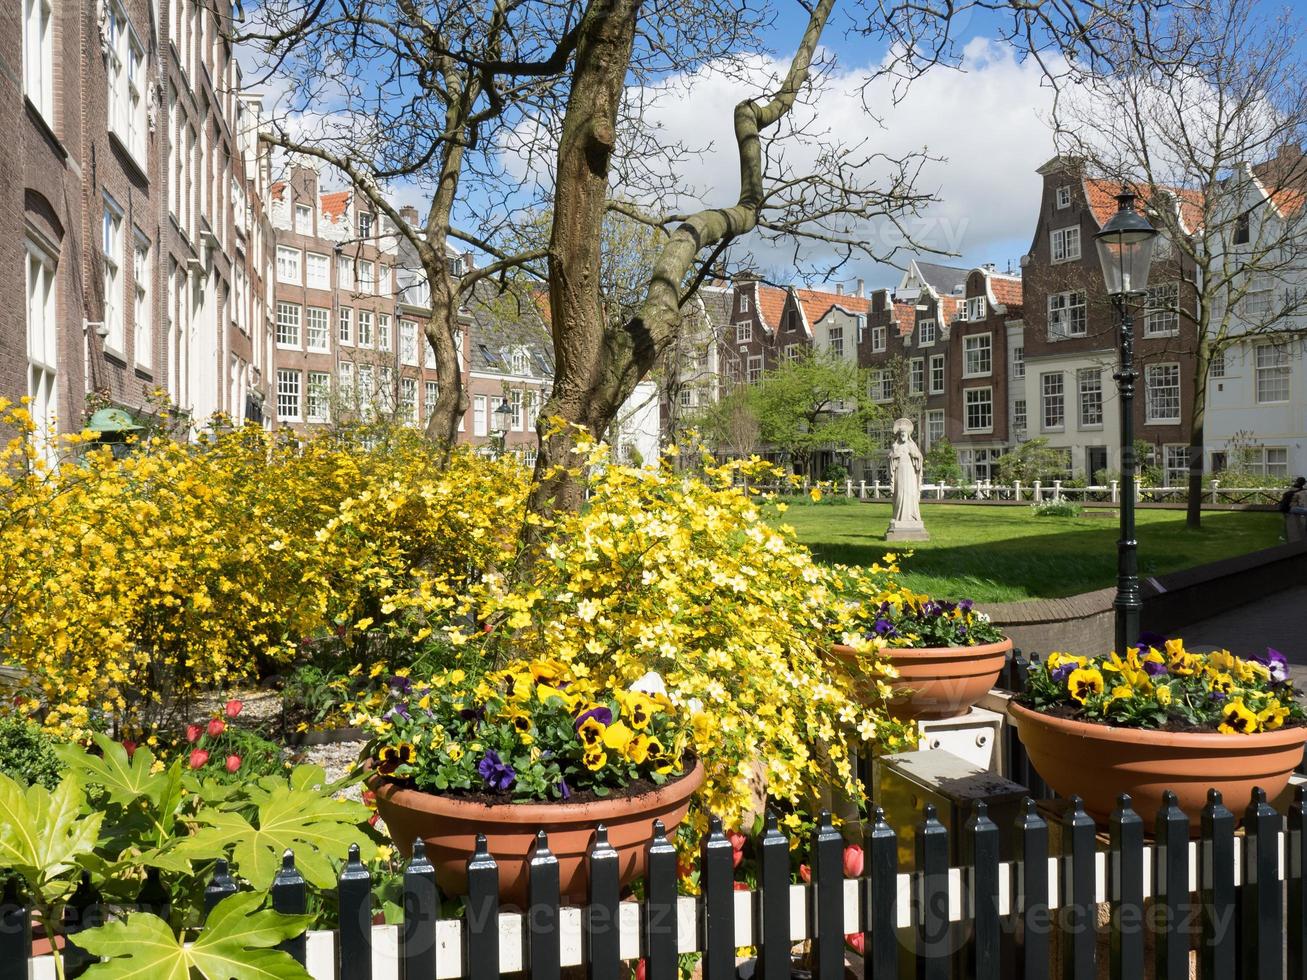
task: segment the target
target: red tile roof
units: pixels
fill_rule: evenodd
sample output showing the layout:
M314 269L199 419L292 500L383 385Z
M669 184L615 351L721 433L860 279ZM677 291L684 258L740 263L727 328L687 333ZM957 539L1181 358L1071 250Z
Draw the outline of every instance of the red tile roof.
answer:
M761 283L754 283L757 309L766 326L774 332L780 327L785 306L787 294L785 290L767 286Z
M270 192L271 196L278 200L282 199L285 186L285 182L274 182L270 187Z
M833 308L838 307L851 314L867 314L872 306L868 298L817 290L795 288L794 293L802 308L809 325L814 325L829 313Z
M344 213L345 209L349 202L351 195L350 191L343 191L320 194L320 204L322 212L334 220L339 219Z
M946 323L953 320L963 305L965 299L961 298L948 296L940 296L938 302L938 318L940 322Z
M1122 184L1112 180L1085 178L1083 182L1086 198L1097 222L1102 227L1118 209L1116 195L1120 193ZM1196 230L1202 223L1203 196L1200 192L1181 188L1166 188L1167 192L1180 201L1180 216L1183 227L1191 231ZM1141 185L1130 187L1142 203L1146 204L1150 196L1147 188Z
M893 304L892 313L894 322L898 328L898 332L901 337L910 335L914 329L916 313L914 302L901 302L896 300Z
M1023 284L1020 278L989 274L987 277L990 290L997 302L1007 307L1017 307L1022 306Z

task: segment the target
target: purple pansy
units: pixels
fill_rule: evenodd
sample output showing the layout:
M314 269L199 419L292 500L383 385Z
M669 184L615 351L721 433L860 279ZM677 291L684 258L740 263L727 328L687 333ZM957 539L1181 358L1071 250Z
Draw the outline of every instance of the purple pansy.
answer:
M601 724L606 726L612 723L613 719L611 710L605 706L597 706L586 711L581 714L575 719L574 728L578 730L585 721L592 718Z
M1154 677L1164 675L1168 673L1167 666L1163 663L1155 661L1144 661L1143 664L1145 672Z
M1167 637L1161 634L1151 631L1141 631L1138 640L1138 645L1141 654L1147 653L1150 648L1153 649L1163 650L1167 641Z
M1077 666L1074 662L1069 662L1061 665L1053 670L1051 675L1054 680L1059 683L1064 683Z
M489 788L502 792L511 788L515 781L516 775L514 769L509 765L503 762L495 750L488 750L478 764L477 770Z
M1281 683L1289 680L1289 673L1287 659L1282 653L1268 646L1264 654L1260 655L1254 655L1252 659L1266 667L1270 673L1271 680L1275 683Z
M572 794L565 778L560 779L559 787L561 798L564 801L568 800Z
M406 695L410 692L412 685L411 680L407 677L399 675L392 675L388 681L388 685L392 691L398 695Z

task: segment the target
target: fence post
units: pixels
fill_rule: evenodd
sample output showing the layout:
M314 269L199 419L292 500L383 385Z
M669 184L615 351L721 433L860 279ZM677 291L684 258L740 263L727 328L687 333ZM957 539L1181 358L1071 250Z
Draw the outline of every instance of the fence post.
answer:
M1307 829L1307 788L1300 784L1295 790L1294 802L1289 806L1286 854L1286 873L1287 893L1286 930L1288 937L1288 977L1292 980L1307 980L1307 895L1307 853L1304 848L1304 833Z
M1110 845L1108 871L1109 898L1111 911L1110 928L1110 976L1119 978L1144 977L1143 886L1143 821L1132 808L1130 795L1122 794L1110 818Z
M1188 980L1189 969L1187 928L1189 900L1188 858L1189 818L1178 808L1176 795L1169 790L1164 793L1161 808L1156 815L1153 883L1160 930L1155 942L1156 980Z
M1283 931L1279 871L1279 843L1280 815L1267 803L1265 791L1258 786L1254 790L1244 818L1242 909L1243 913L1243 927L1240 937L1244 961L1244 976L1267 980L1278 980L1283 976L1281 954Z
M940 501L944 500L947 487L946 484L941 483L936 485L936 499Z
M440 897L434 868L425 854L425 843L419 838L414 841L411 859L404 871L403 884L403 924L400 931L402 975L406 980L436 976L436 933L440 904Z
M588 857L588 904L583 914L582 923L585 941L587 977L591 980L617 980L621 976L619 907L620 897L620 862L618 854L609 841L606 825L599 823L596 828Z
M977 800L973 807L973 812L964 829L966 850L966 883L964 891L967 913L972 925L972 934L965 975L980 980L1000 980L999 861L999 834L997 826L988 818L986 803Z
M10 878L6 883L0 903L0 980L28 980L31 948L31 931L30 910L19 895L14 878Z
M159 868L152 867L147 869L145 881L137 896L135 904L139 911L151 913L167 921L170 916L170 895L161 880Z
M1199 870L1201 903L1201 936L1199 948L1199 975L1202 980L1214 980L1234 976L1236 969L1237 900L1234 882L1235 841L1234 834L1234 816L1223 804L1220 792L1212 788L1202 814L1199 853Z
M561 980L561 938L559 927L560 881L559 861L549 849L546 830L540 829L537 834L528 857L528 913L527 918L529 969L530 980Z
M846 497L852 498L853 494L853 484L851 479L846 479Z
M1042 503L1043 499L1042 492L1042 484L1040 480L1035 480L1033 484L1034 503Z
M815 956L814 980L842 980L844 973L843 886L843 860L844 842L841 834L833 825L830 811L822 810L812 837L812 880L811 921L813 937L812 946Z
M1012 919L1017 942L1018 975L1025 980L1045 980L1049 975L1050 928L1049 891L1049 839L1047 823L1039 816L1034 800L1027 797L1014 827L1015 839L1012 891Z
M858 495L860 500L866 500L866 481L864 479L859 481L859 491Z
M282 866L276 873L270 889L273 909L284 914L304 914L307 910L307 884L296 867L292 849L286 849L283 854ZM283 941L278 948L288 953L303 966L305 962L306 950L306 936L303 934Z
M880 491L881 485L878 476L873 483L873 500L880 500Z
M898 844L896 832L886 822L883 808L877 806L865 840L865 858L870 871L870 877L866 884L866 902L870 910L867 923L872 941L866 945L869 956L868 980L897 980L899 969L897 927L897 904Z
M709 819L709 831L702 841L700 857L700 880L702 895L700 906L701 947L704 953L702 963L704 980L733 980L735 971L734 912L734 850L730 841L725 835L720 817L712 814Z
M644 942L643 953L646 960L646 980L676 980L678 975L677 882L677 860L675 848L667 839L662 821L654 820L653 835L647 850L646 895L644 906Z
M763 834L758 843L759 857L759 882L761 897L755 911L756 927L755 936L761 940L757 962L761 980L789 980L791 975L789 886L790 878L789 842L779 831L776 813L769 809L766 814Z
M1119 482L1113 479L1110 483L1110 498L1112 503L1115 504L1119 503Z
M340 874L338 883L339 919L339 980L372 980L371 924L372 920L371 895L371 875L360 859L360 851L357 844L351 844L348 854L348 859Z
M948 980L950 971L948 897L948 831L938 820L935 806L927 804L924 809L924 815L915 832L915 852L916 856L914 912L917 928L916 970L917 980Z
M223 899L237 892L237 884L229 873L229 866L227 860L223 858L216 859L211 878L203 893L203 907L206 916Z
M467 864L468 893L465 902L465 961L467 965L467 980L499 980L499 873L498 866L489 852L485 834L477 834L474 853L469 857Z
M1077 796L1071 796L1069 809L1062 821L1063 849L1059 872L1061 906L1059 918L1063 960L1062 980L1094 980L1096 973L1096 927L1095 874L1096 829L1094 822L1084 810L1082 800Z
M1013 485L1014 493L1014 500L1017 502L1021 502L1022 498L1022 485L1020 481L1016 480Z
M1211 502L1214 504L1218 503L1220 482L1219 479L1213 478L1211 486Z
M1061 498L1061 479L1057 480L1054 480L1053 487L1053 502L1060 502Z

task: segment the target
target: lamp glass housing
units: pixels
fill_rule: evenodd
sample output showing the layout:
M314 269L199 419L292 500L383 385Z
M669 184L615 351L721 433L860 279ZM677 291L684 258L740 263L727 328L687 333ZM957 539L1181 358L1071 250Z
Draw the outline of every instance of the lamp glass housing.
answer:
M1145 218L1134 210L1134 195L1125 189L1117 197L1119 209L1095 236L1107 291L1110 296L1124 296L1146 292L1157 232Z

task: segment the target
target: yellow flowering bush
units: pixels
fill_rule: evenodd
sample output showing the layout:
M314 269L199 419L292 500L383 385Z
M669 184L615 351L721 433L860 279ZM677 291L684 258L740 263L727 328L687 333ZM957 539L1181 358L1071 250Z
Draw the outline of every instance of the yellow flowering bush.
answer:
M1243 659L1223 650L1204 654L1189 652L1179 638L1130 648L1123 657L1115 652L1095 658L1055 652L1030 673L1029 687L1022 700L1036 710L1063 714L1076 719L1133 727L1215 730L1225 734L1248 734L1307 723L1307 714L1289 680L1285 657L1271 648L1258 657Z

